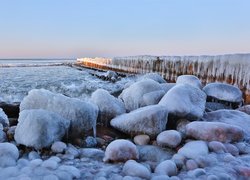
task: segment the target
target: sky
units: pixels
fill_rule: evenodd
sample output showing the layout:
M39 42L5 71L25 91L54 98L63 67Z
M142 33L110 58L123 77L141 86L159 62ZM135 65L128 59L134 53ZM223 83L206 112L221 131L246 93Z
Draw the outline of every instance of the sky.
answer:
M250 0L0 0L0 58L66 58L89 57L108 57L134 55L191 55L245 53L250 53Z

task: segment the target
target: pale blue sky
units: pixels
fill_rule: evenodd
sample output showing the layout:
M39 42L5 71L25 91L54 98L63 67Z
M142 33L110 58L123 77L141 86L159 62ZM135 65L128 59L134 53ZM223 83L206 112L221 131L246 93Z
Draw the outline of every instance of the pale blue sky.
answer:
M31 58L35 57L40 58L98 56L113 57L113 56L136 55L148 54L157 55L191 55L210 54L243 53L250 52L250 0L0 0L0 58Z

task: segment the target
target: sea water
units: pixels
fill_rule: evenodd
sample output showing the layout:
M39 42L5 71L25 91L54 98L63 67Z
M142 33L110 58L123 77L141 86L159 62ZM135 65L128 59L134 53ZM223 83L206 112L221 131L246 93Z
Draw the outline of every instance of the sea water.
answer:
M129 79L124 77L122 80L112 83L108 81L104 81L92 75L93 70L85 69L84 68L80 70L75 68L71 66L75 63L76 59L9 59L5 60L1 59L0 62L0 102L12 103L17 102L21 102L31 89L39 89L43 88L54 92L63 94L67 96L81 99L85 99L90 97L90 96L96 89L101 88L105 89L111 93L113 93L122 89L124 85Z

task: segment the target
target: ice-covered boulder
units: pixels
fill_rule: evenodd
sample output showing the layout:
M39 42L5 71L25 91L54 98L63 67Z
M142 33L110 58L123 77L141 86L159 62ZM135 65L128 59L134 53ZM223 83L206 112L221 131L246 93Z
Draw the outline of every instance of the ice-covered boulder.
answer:
M157 73L148 73L144 75L139 79L151 79L159 83L166 83L166 82L162 77L162 76Z
M161 162L155 169L155 173L158 174L170 176L174 176L177 175L178 170L177 169L176 165L173 161L169 160L168 160Z
M105 156L103 160L105 162L111 161L116 162L125 162L128 160L133 159L135 160L139 158L139 154L137 149L135 145L131 142L127 140L121 139L117 139L119 140L112 141L107 147L105 151Z
M201 82L196 76L192 75L181 75L180 77L179 75L176 81L176 84L188 84L192 86L196 87L200 89L202 88L202 86Z
M250 115L247 114L236 110L219 110L211 112L205 114L202 119L205 121L212 122L217 122L228 123L226 124L237 126L243 129L245 136L249 138L250 136L250 128L249 123L250 125Z
M9 126L9 121L7 116L3 110L4 109L0 108L0 122L4 127Z
M93 94L92 92L91 98L92 102L96 104L99 108L98 119L99 122L104 123L105 123L107 126L110 120L118 115L122 114L126 112L125 107L123 103L120 99L118 99L111 95L110 94L109 92L103 89L97 89Z
M208 83L203 89L205 93L206 93L208 97L211 97L219 100L228 101L226 102L241 103L242 101L242 93L240 89L239 88L232 85L227 84L223 83Z
M166 125L167 121L167 116L168 116L166 108L159 105L150 105L152 106L148 106L140 108L129 113L123 114L111 120L110 124L115 128L125 133L138 135L139 134L146 134L152 136L154 136L165 130Z
M0 143L0 167L4 167L17 165L16 164L16 162L19 156L19 152L16 146L10 143Z
M176 83L163 83L161 84L160 84L162 88L162 90L166 91L164 92L166 93L176 85Z
M184 146L178 150L178 154L180 154L189 159L195 159L199 157L200 156L204 156L208 155L208 147L206 143L207 142L201 141L191 141L187 143Z
M157 144L161 146L166 146L171 148L175 148L176 147L180 144L182 139L181 135L178 131L174 130L166 130L168 131L164 131L160 133L157 137Z
M53 143L51 147L52 152L57 153L62 153L67 149L67 145L63 142L61 141L57 141Z
M16 141L18 144L22 144L29 147L33 147L37 149L50 146L52 143L59 140L64 136L68 129L70 124L70 121L66 119L55 113L46 110L40 109L34 109L30 110L24 110L20 113L17 126L15 131L15 135L14 137Z
M205 110L206 96L206 94L201 90L197 88L187 84L180 84L175 86L166 93L163 97L159 103L159 105L165 106L169 113L170 114L180 117L184 117L191 120L198 119L202 117Z
M155 91L144 94L142 98L143 98L143 106L153 105L158 104L161 99L165 94L165 91L163 90L157 90L159 91Z
M44 89L34 89L29 91L28 95L23 100L20 105L20 111L31 109L44 109L58 114L64 118L70 120L70 125L69 136L77 136L82 134L92 128L95 128L98 114L98 107L91 103L82 101L74 98L70 98L60 94L56 94Z
M235 142L240 141L242 140L244 136L244 132L243 131L240 127L233 125L228 124L219 122L208 122L197 121L189 123L186 127L186 135L195 139L207 141L211 141L230 142Z
M128 160L124 165L122 171L125 175L134 177L138 177L144 179L150 179L151 175L151 173L148 168L147 168L143 165L139 163L138 163L134 160Z
M124 103L125 105L125 107L128 112L140 108L138 107L142 107L144 103L143 100L143 95L147 93L155 91L162 90L162 89L161 85L157 82L153 80L149 79L143 79L129 86L128 88L124 89L119 97Z

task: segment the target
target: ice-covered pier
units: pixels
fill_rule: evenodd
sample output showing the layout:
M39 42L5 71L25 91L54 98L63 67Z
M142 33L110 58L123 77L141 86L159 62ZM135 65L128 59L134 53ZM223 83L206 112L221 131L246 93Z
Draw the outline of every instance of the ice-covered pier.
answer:
M250 54L231 54L229 55L205 56L136 56L120 57L116 57L112 59L104 58L81 58L77 59L78 64L89 67L93 68L102 69L109 69L117 71L133 73L141 73L156 72L162 75L165 79L169 81L174 82L179 75L188 74L195 75L201 79L204 84L211 82L225 82L239 87L245 94L245 100L250 103Z

